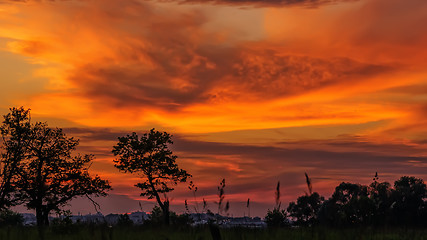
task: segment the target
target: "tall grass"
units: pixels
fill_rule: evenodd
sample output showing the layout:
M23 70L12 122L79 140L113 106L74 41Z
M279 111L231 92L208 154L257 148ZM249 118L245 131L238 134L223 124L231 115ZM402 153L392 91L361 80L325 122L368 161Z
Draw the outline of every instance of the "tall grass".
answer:
M370 239L379 240L391 240L395 239L422 240L427 239L427 229L391 229L383 228L379 229L371 228L354 228L342 229L322 228L288 228L254 229L241 228L227 229L221 229L222 240L252 240L307 239L320 240L327 239L366 240ZM63 233L52 231L52 228L46 230L46 240L72 240L76 239L83 240L173 240L208 240L212 239L208 227L196 228L149 228L136 226L130 227L87 226L78 226L70 233ZM37 228L32 227L5 227L0 229L0 239L9 240L38 240Z

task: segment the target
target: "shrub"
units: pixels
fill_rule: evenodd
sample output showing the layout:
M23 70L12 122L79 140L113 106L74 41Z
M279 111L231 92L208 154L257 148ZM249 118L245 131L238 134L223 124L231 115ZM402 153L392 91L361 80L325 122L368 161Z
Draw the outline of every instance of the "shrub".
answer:
M0 211L0 226L17 226L22 225L24 221L23 216L19 213L6 209Z

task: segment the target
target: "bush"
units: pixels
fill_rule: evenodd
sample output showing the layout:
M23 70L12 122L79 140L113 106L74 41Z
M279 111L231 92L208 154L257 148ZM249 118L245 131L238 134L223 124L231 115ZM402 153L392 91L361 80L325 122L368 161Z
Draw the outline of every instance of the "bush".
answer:
M59 212L60 216L52 220L51 225L52 232L58 234L69 234L73 233L76 229L76 228L73 223L71 217L71 212L69 211L62 211L64 212Z
M117 225L120 226L131 226L133 225L133 221L130 218L128 214L120 214L118 218Z
M269 210L268 211L266 216L265 217L265 221L269 227L276 227L289 226L289 223L287 219L287 215L285 211L286 210L281 210L278 208L274 208L273 211Z
M0 211L0 226L18 226L23 225L24 220L23 216L19 213L6 209Z
M162 226L164 223L163 219L164 221L163 213L160 207L156 206L153 207L149 220L145 221L143 225L156 226ZM169 214L170 220L170 224L176 226L186 226L190 225L193 221L192 220L188 214L184 214L178 215L174 212L170 211Z

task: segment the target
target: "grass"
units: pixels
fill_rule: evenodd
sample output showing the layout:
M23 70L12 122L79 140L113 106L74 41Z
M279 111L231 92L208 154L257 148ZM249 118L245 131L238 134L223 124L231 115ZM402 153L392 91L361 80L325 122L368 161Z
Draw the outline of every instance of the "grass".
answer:
M287 228L273 229L247 229L237 228L235 229L221 229L221 235L223 240L251 240L308 239L319 240L328 239L362 240L366 239L379 240L406 239L410 240L427 239L427 229L407 229L383 228L379 229L369 228L355 228L341 229L319 228L297 228L291 229ZM208 228L160 228L126 227L88 226L74 226L68 229L58 229L50 228L46 230L46 235L45 240L70 240L74 239L85 240L185 240L211 240L212 238ZM37 229L33 227L4 227L0 229L0 240L38 240L38 236Z

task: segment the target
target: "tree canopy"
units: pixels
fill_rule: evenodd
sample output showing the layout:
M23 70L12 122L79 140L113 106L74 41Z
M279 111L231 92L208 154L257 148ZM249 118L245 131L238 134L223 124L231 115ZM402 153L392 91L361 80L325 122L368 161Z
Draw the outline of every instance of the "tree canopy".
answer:
M12 108L10 113L9 113L4 116L4 120L0 128L1 138L0 171L0 210L6 209L19 203L19 199L14 197L16 186L15 187L16 182L22 174L23 162L26 159L28 146L30 141L29 137L31 129L30 120L30 115L29 110L22 108Z
M184 170L179 168L176 162L177 156L173 154L169 147L173 142L169 133L156 131L154 128L140 137L135 132L130 135L118 138L118 143L114 146L112 151L114 155L118 157L114 162L116 168L123 172L138 174L141 178L142 182L137 183L135 186L141 189L141 196L146 196L150 199L155 198L163 212L165 219L165 223L169 224L169 201L165 194L174 190L173 186L180 182L185 182L191 175ZM164 199L160 198L162 193L165 197Z
M23 203L30 209L36 209L37 224L40 226L49 224L48 217L50 212L54 211L58 211L71 200L79 196L105 196L107 191L111 188L108 181L102 179L98 176L90 176L89 169L91 163L94 158L93 155L73 155L79 142L77 139L67 137L65 133L59 128L52 128L48 127L47 123L37 122L34 124L30 124L29 110L12 108L10 114L6 115L2 127L4 129L4 136L7 136L8 141L4 141L5 151L2 163L5 167L7 164L15 166L14 177L10 181L10 185L14 187L10 194L5 196L13 196L13 202L19 201ZM7 175L3 174L2 178Z
M289 205L287 212L296 225L306 225L319 224L333 226L383 226L387 225L402 226L426 226L427 222L427 202L425 201L427 196L427 189L422 179L409 176L404 176L394 182L394 188L387 182L378 182L378 174L376 174L374 181L368 186L353 183L343 182L336 187L334 192L328 200L324 201L322 197L316 193L299 197L296 203L292 201Z

